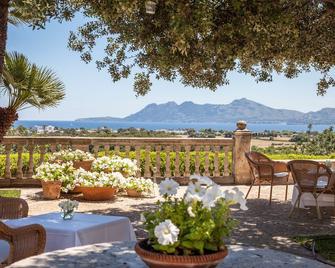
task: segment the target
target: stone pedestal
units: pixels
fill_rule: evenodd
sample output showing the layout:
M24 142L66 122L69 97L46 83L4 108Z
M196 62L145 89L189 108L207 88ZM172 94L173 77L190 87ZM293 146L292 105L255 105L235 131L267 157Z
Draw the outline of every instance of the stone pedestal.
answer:
M234 133L234 137L233 158L233 167L232 171L234 178L236 184L251 184L250 168L246 159L245 154L246 152L250 152L251 148L251 139L252 135L251 131L250 131L245 128L242 130L240 126ZM246 127L246 123L245 126Z

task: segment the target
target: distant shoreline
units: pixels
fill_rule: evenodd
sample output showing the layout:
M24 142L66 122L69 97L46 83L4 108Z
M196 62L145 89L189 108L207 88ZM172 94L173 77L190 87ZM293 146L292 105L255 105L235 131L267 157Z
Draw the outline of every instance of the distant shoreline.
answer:
M120 122L102 121L84 121L40 120L17 120L14 125L16 127L20 125L29 128L38 125L50 125L61 128L74 128L95 129L103 127L107 127L113 129L128 128L132 127L137 128L143 128L149 130L158 130L162 129L171 130L178 130L190 128L197 130L208 128L216 130L223 130L232 131L236 129L236 123L176 123L154 122L128 122L124 121ZM262 132L266 130L272 131L284 131L284 130L300 132L307 130L307 124L296 124L274 123L248 123L248 129L254 132ZM332 125L327 124L313 124L312 131L316 131L320 132Z

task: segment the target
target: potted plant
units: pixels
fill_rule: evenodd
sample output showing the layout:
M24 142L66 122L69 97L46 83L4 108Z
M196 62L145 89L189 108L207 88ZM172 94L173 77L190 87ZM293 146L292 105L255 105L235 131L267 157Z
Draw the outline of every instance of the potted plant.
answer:
M234 192L222 191L219 186L212 182L206 185L201 185L209 181L209 179L190 183L183 197L179 198L175 197L179 185L174 181L170 179L165 179L159 186L160 193L163 197L163 201L158 201L158 207L156 211L148 211L143 214L144 226L148 233L149 238L138 242L135 247L136 252L149 267L198 267L215 267L228 253L223 238L227 237L237 223L230 215L230 211L229 207L236 202L240 203L240 209L247 209L245 199L243 199L243 193L234 187Z
M105 156L98 158L92 163L92 170L98 172L103 172L107 173L114 172L120 172L124 177L135 176L137 172L139 169L137 166L136 160L132 160L128 158L122 158L118 156L113 156L111 157Z
M118 188L124 184L124 178L121 173L115 172L110 173L98 172L92 172L86 171L80 168L76 173L76 177L75 184L80 187L83 194L85 200L97 201L108 200L114 198Z
M69 200L63 200L65 201L61 201L58 205L61 209L62 213L61 214L61 218L62 216L63 220L70 220L72 219L74 215L75 209L78 209L79 203L78 201L74 200L75 201Z
M36 169L36 173L33 177L41 180L43 190L43 194L44 198L49 199L58 199L60 196L60 192L62 191L66 193L74 188L74 170L72 162L60 163L49 163L47 162L42 164Z
M73 162L73 165L75 169L83 168L84 169L88 171L92 170L91 169L92 163L94 159L95 159L93 155L87 152L85 152L81 150L76 149L78 150L66 149L68 150L62 150L58 152L53 153L50 157L49 160L51 162L56 162L60 163L67 162Z
M123 188L126 190L128 196L133 197L139 197L143 195L145 193L149 193L153 192L155 184L156 183L153 183L151 179L139 178L133 177L129 177L125 179L125 184Z

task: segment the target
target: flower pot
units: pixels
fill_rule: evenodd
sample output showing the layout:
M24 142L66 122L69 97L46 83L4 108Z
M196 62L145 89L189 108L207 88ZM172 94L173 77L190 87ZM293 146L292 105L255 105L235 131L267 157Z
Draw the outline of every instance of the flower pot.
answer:
M147 244L148 238L138 242L135 246L135 251L139 256L149 267L154 268L209 268L216 267L226 257L228 253L227 249L212 253L208 254L200 255L187 256L169 255L153 251Z
M100 201L109 200L113 199L115 195L117 190L116 188L108 187L80 187L81 190L83 194L84 199L90 201Z
M128 196L133 197L140 197L142 196L142 192L136 191L138 190L131 189L127 189L126 191Z
M43 181L43 180L41 181L43 192L43 197L46 199L58 199L60 196L61 188L61 184L63 184L59 181Z
M76 170L77 169L81 168L87 171L90 171L91 169L91 165L92 167L93 160L87 160L85 161L75 161L73 162L73 166Z
M69 191L68 190L68 194L78 194L82 193L81 187L79 186L75 186L73 190Z

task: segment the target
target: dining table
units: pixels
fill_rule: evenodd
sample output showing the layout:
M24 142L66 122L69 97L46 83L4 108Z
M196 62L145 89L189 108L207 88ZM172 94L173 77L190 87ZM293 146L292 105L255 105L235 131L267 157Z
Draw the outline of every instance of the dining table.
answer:
M46 229L46 241L45 252L92 244L117 241L136 241L136 236L130 221L127 217L117 216L110 216L82 213L75 213L74 217L70 220L63 220L61 213L54 212L12 220L2 220L5 224L12 228L20 227L32 224L40 224ZM9 244L1 239L0 242L0 261L9 255Z

